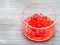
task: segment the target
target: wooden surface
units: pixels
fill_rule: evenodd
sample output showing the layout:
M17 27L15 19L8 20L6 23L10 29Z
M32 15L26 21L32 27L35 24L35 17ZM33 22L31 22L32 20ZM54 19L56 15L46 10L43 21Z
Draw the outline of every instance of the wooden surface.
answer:
M10 45L9 44L11 45L13 44L18 45L16 44L21 45L60 45L60 0L0 0L0 45L2 44L6 45ZM23 36L21 26L21 20L22 12L25 6L26 6L32 3L37 3L35 2L40 3L45 3L50 5L55 9L57 14L57 18L58 20L57 21L56 32L54 37L48 41L44 42L34 42L29 40L25 37Z

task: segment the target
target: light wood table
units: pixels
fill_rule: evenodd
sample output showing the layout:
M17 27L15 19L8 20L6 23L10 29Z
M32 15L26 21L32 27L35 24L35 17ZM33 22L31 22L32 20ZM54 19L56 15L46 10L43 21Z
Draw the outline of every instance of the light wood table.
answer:
M2 44L7 45L11 45L9 44L14 45L12 44L19 45L60 45L60 0L0 0L0 45ZM54 8L55 8L57 15L57 20L58 18L57 23L55 36L48 41L44 42L34 42L29 40L25 37L24 36L22 33L21 24L21 20L22 12L25 6L26 6L32 3L37 3L35 2L40 3L45 3L50 5Z

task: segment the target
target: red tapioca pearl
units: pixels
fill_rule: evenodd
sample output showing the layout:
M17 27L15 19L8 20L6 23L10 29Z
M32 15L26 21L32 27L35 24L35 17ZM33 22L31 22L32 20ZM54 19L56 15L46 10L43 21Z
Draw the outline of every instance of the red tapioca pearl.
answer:
M39 17L39 13L38 15L37 13L33 15L32 18L35 18Z
M49 34L45 32L42 36L43 38L44 36L44 38L48 36Z
M54 22L50 20L50 25L54 23Z
M34 21L38 21L39 17L40 19L39 14L35 14L30 18Z
M31 20L32 22L37 21L38 15L37 13L37 15L33 15L31 18Z
M28 23L33 27L36 27L36 23L32 22Z
M38 38L40 34L40 30L36 30L35 34Z
M37 36L35 37L40 37L41 35L40 30L36 30L35 35Z
M47 33L46 32L43 36L44 38L50 35Z
M39 31L41 36L43 37L44 33L45 35L45 30L41 30Z
M31 33L32 31L33 30L29 27L27 27L27 32Z
M25 20L28 24L30 22L31 18L32 17L29 17Z
M32 28L32 32L37 32L35 31L37 30Z
M35 37L35 35L36 37L35 32L31 32L30 35L31 37Z
M49 26L49 23L45 23L44 26L44 27Z
M32 37L30 33L26 33L27 37L31 37L30 38Z
M54 21L47 21L44 26L47 27L45 26L50 26L53 22Z
M41 27L45 27L44 26L45 21L41 20L40 25L41 23Z
M44 14L40 13L40 15L39 13L40 17L44 17Z
M40 28L41 26L41 24L37 24L37 26L35 27Z

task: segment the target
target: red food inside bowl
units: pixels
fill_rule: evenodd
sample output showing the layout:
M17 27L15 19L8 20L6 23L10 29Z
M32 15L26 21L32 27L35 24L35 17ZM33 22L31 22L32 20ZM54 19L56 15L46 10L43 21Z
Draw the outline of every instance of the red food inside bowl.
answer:
M54 22L49 17L43 15L42 13L41 14L35 14L27 18L25 21L28 25L27 25L23 23L23 32L26 37L28 37L30 39L35 41L43 41L48 39L51 38L54 33L54 30L55 28L54 28L54 25L48 28L45 27L47 27L53 24ZM46 29L38 29L38 28L46 28ZM28 25L30 25L28 26ZM27 27L27 28L26 27ZM32 28L33 27L33 28Z

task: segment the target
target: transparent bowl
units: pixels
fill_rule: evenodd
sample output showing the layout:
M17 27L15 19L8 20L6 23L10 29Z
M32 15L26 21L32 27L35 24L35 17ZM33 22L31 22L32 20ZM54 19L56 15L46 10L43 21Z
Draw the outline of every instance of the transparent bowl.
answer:
M24 8L23 14L22 17L22 31L25 36L29 39L35 41L45 41L51 38L51 36L52 38L55 32L56 19L56 13L54 9L50 6L46 4L39 3L35 3L33 4L32 4ZM46 27L39 28L29 25L30 24L25 21L28 17L30 17L34 14L36 13L40 14L41 13L45 15L43 16L46 16L50 18L53 22L54 23ZM38 32L39 30L39 34L36 35L40 35L39 36L35 36ZM32 32L32 30L36 30L36 32L37 33L34 32ZM42 38L42 36L43 36L43 37Z

